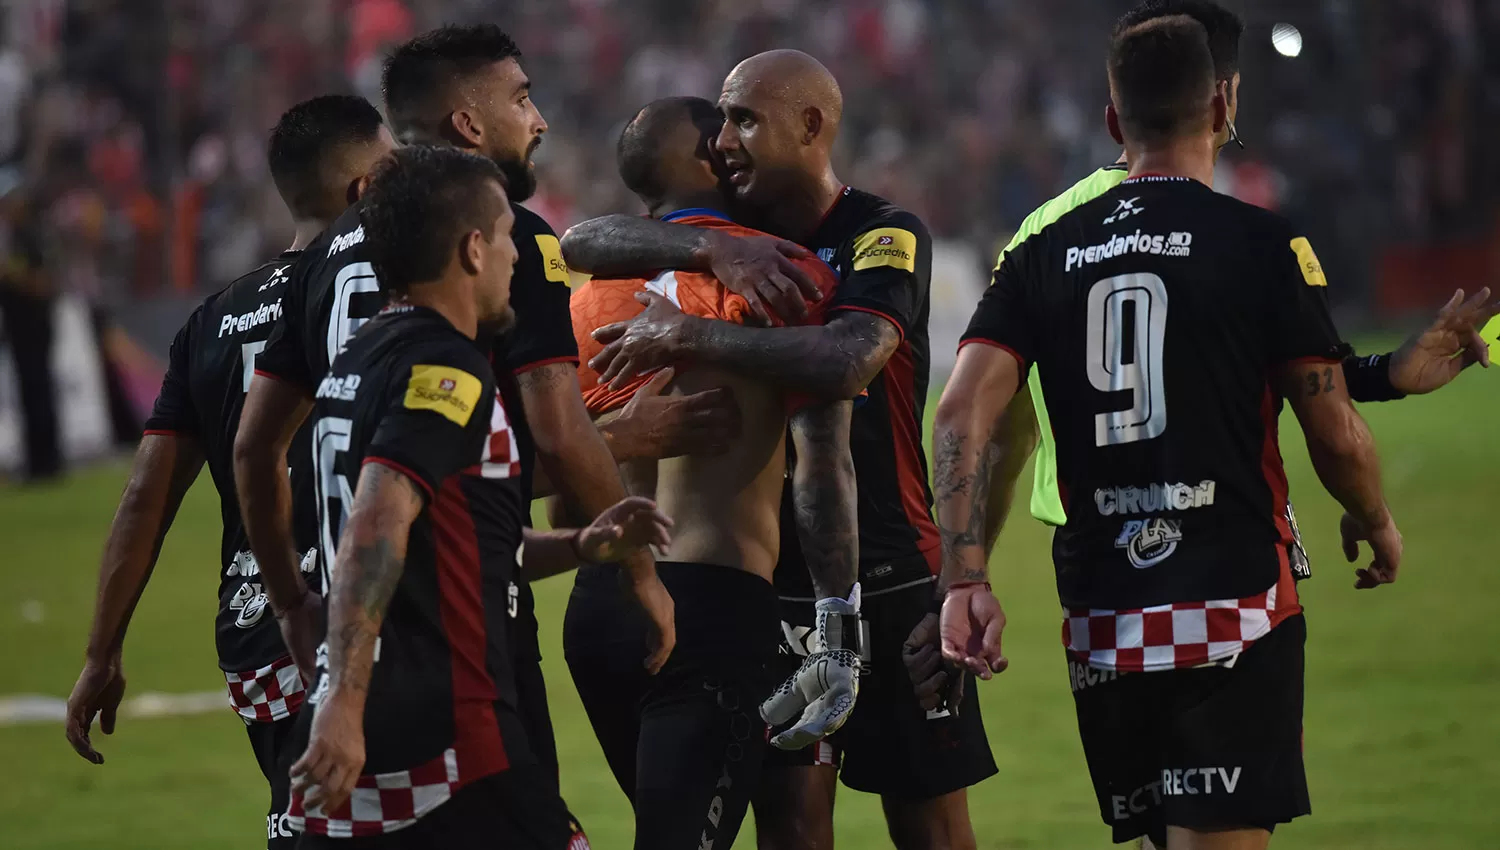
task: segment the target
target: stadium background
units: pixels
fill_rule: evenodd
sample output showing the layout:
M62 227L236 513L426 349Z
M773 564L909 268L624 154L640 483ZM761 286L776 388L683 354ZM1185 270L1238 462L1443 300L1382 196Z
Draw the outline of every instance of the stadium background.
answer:
M351 89L378 101L378 63L386 46L442 21L498 20L522 45L550 131L537 156L541 190L529 204L559 230L590 215L638 208L614 175L613 142L621 122L643 101L674 93L712 94L737 59L772 46L801 46L828 62L844 86L847 117L836 160L841 177L922 214L937 239L933 331L940 356L966 318L996 251L1030 209L1117 153L1101 124L1105 35L1125 0L263 0L6 0L0 23L0 269L14 261L18 232L36 234L59 323L54 368L71 471L62 481L0 489L0 847L254 847L265 795L236 719L220 705L209 630L218 519L206 475L184 507L132 629L125 661L132 695L152 693L101 747L109 761L98 769L73 756L54 717L78 670L99 551L126 469L117 454L155 389L169 336L200 297L289 243L291 226L264 173L263 138L283 108L314 93ZM1355 596L1336 548L1336 507L1316 486L1292 422L1284 448L1317 576L1305 589L1311 619L1307 745L1316 816L1285 829L1276 846L1335 848L1493 848L1500 788L1500 627L1487 612L1500 593L1495 567L1497 377L1469 373L1435 397L1364 408L1383 447L1390 500L1407 536L1408 566L1396 588ZM1364 350L1386 349L1457 286L1475 289L1500 277L1500 161L1489 147L1500 125L1500 2L1490 0L1228 0L1246 16L1239 130L1249 149L1225 153L1219 188L1293 216L1307 229L1330 275L1339 318ZM986 717L1001 771L970 798L982 848L1103 847L1066 694L1044 528L1017 520L999 548L1012 670L984 689ZM584 721L556 647L567 578L540 586L544 639L568 795L601 849L628 845L629 816ZM842 847L885 846L877 801L844 791L838 821ZM15 375L0 344L0 469L17 456ZM1284 21L1300 29L1304 49L1293 59L1272 50L1271 26Z

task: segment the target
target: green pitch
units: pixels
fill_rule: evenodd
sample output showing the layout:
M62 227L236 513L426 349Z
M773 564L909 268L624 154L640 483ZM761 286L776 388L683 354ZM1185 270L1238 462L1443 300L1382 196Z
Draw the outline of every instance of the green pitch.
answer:
M1494 559L1500 536L1500 439L1500 375L1474 370L1437 396L1363 408L1380 441L1390 502L1406 537L1406 562L1398 585L1358 594L1336 544L1337 507L1317 486L1291 416L1283 421L1287 467L1314 565L1314 580L1301 586L1310 624L1306 744L1315 814L1279 832L1275 847L1363 850L1493 848L1500 830L1500 645L1500 566ZM114 737L94 736L107 764L91 766L70 752L59 724L0 726L0 846L7 848L256 848L260 843L267 797L238 719L226 710L204 715L122 722ZM998 586L1010 620L1005 642L1012 669L980 690L1000 774L970 792L972 816L983 848L1093 848L1110 846L1090 794L1059 645L1059 621L1044 529L1027 518L1006 531L997 559ZM0 493L0 696L28 693L65 696L76 678L91 608L97 558L126 470L117 464L48 489ZM217 560L217 504L206 474L185 505L135 620L125 655L130 694L222 689L213 659L211 603ZM558 634L570 581L564 576L537 587L547 670L568 799L599 849L630 847L631 818L590 733L562 660ZM843 848L888 847L877 799L841 790L836 833Z

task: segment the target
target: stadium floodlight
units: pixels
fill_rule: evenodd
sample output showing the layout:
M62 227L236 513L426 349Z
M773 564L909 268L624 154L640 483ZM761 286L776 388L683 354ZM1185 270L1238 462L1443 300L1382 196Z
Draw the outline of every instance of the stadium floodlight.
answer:
M1273 27L1271 39L1274 49L1283 56L1290 58L1295 58L1300 54L1303 44L1303 38L1297 27L1286 23L1278 23Z

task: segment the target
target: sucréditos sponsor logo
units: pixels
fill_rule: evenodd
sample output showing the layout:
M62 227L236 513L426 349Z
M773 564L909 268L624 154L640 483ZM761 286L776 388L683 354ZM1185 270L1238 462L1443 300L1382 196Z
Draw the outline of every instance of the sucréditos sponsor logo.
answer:
M1116 820L1126 820L1135 815L1145 814L1152 807L1161 805L1163 796L1198 796L1231 795L1235 793L1242 774L1240 765L1229 768L1218 766L1192 768L1164 768L1161 772L1161 778L1136 789L1128 795L1112 795L1111 800L1112 817Z
M1180 521L1167 519L1156 518L1143 520L1130 520L1126 521L1115 541L1115 548L1124 549L1132 565L1138 569L1144 569L1157 565L1171 556L1182 539Z
M1171 257L1189 257L1193 235L1189 232L1173 232L1164 235L1143 233L1138 229L1132 234L1111 236L1107 241L1094 245L1069 247L1066 254L1065 271L1132 253L1156 255Z
M347 249L363 242L365 237L362 224L355 231L335 237L332 241L326 256L331 257Z
M316 397L347 401L353 401L361 382L360 374L351 374L344 376L337 376L329 375L322 380L316 392Z
M261 305L258 309L239 315L227 315L221 318L218 334L219 338L232 333L241 333L264 324L276 321L282 314L281 300L279 299L273 303Z
M1097 509L1102 516L1124 515L1165 511L1181 511L1213 505L1217 482L1213 480L1205 480L1196 485L1180 483L1153 483L1143 487L1132 486L1104 488L1097 489L1094 494Z

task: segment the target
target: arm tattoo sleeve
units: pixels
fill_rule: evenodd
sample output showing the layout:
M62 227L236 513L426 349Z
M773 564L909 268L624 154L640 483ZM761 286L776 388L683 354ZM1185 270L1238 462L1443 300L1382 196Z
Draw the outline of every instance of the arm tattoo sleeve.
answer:
M367 691L374 661L374 647L388 606L403 571L409 525L422 508L421 500L408 478L382 465L370 463L361 474L358 490L339 548L328 603L328 639L330 686L361 693Z
M980 549L980 564L984 561L982 547L984 542L985 498L988 492L995 452L989 441L989 435L972 436L951 429L936 435L934 495L944 563L957 563L970 553L963 550ZM951 581L987 581L987 571L966 568L962 574L951 578ZM963 472L964 466L977 459L974 472ZM956 512L962 523L962 528L952 521Z
M820 399L833 400L853 398L873 380L900 344L900 331L886 319L863 312L841 311L825 325L774 329L752 328L725 322L704 320L692 322L684 343L688 353L695 359L755 377Z
M709 236L701 229L641 217L616 214L593 219L574 226L565 233L561 241L561 249L568 266L598 276L633 274L662 268L705 269Z
M821 598L846 597L858 577L858 518L855 475L849 444L849 425L853 405L849 400L804 408L791 419L791 428L797 453L793 476L794 505L799 538L816 593Z

